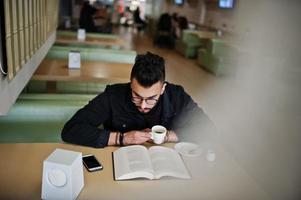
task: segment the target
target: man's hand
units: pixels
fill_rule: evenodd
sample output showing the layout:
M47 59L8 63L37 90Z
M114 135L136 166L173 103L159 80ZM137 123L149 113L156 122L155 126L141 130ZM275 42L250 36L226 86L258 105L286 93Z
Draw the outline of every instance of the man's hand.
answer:
M134 130L136 131L131 131L124 133L124 137L123 141L124 145L138 144L142 144L146 142L151 139L151 135L147 129L140 131Z

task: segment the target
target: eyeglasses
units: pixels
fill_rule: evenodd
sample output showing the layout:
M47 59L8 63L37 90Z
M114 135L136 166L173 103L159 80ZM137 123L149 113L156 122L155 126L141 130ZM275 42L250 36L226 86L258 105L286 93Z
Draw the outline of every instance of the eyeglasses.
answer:
M158 99L152 98L148 98L136 97L132 97L132 99L133 103L137 104L141 104L144 100L146 103L146 104L151 105L155 105L157 103Z

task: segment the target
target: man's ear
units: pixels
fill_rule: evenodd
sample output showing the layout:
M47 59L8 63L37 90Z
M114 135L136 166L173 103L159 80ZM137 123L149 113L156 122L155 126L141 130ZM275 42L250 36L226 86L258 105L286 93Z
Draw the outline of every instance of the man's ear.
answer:
M160 94L161 96L164 92L167 84L165 83L164 83L161 90L161 94Z

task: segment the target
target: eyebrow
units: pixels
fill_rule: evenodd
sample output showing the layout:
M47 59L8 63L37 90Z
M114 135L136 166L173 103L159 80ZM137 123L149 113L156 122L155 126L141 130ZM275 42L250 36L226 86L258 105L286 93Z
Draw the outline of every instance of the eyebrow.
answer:
M141 98L148 99L149 99L153 98L157 96L157 94L149 97L143 97L139 95L139 94L132 90L134 94Z

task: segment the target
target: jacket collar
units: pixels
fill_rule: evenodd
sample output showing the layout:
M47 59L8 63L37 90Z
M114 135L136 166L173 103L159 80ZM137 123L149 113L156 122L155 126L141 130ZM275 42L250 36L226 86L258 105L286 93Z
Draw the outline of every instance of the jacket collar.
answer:
M170 118L174 116L175 114L174 109L172 105L169 97L166 91L165 91L161 97L163 101L162 116L162 120Z

